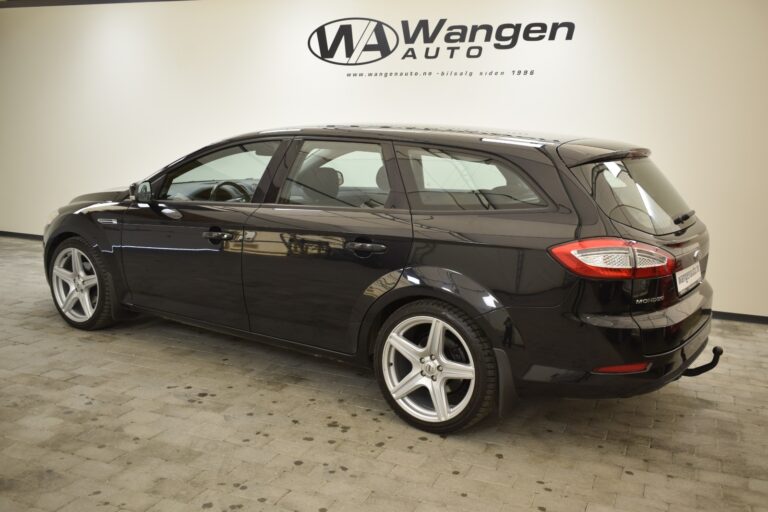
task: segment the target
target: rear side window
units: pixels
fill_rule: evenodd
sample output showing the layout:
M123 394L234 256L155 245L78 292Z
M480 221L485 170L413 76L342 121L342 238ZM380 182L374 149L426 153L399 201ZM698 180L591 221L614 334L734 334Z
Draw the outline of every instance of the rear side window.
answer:
M280 193L279 203L286 204L336 207L381 208L386 206L390 191L390 187L380 145L369 143L324 141L304 141Z
M404 176L409 201L414 210L499 210L529 208L545 206L546 203L529 182L521 170L487 156L482 156L434 148L398 146L396 150Z
M658 235L672 233L683 227L685 223L680 217L690 212L690 208L663 174L649 158L638 158L587 164L572 169L587 187L600 208L613 220L645 232Z

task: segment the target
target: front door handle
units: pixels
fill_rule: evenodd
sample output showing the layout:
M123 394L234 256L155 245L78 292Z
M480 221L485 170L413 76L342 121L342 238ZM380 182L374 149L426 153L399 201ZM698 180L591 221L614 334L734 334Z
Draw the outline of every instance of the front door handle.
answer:
M231 240L234 238L234 235L231 233L220 231L207 231L202 233L202 237L212 241Z
M368 253L381 253L386 251L387 247L383 244L364 242L348 242L344 245L346 249L353 252Z
M168 207L161 209L161 213L166 216L172 219L177 220L182 218L182 214L178 210L171 208L166 208Z

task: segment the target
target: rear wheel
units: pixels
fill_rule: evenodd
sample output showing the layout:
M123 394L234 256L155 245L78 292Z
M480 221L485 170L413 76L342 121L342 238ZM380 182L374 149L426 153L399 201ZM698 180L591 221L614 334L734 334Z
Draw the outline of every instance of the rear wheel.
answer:
M114 323L113 314L113 288L100 255L81 238L73 237L64 241L54 250L49 269L49 281L54 302L61 316L71 325L80 329L91 330L102 328Z
M491 344L472 318L459 309L439 301L420 300L400 308L386 320L378 336L375 352L375 369L381 390L390 405L400 417L417 428L436 433L447 433L465 428L481 420L492 410L496 393L497 372Z

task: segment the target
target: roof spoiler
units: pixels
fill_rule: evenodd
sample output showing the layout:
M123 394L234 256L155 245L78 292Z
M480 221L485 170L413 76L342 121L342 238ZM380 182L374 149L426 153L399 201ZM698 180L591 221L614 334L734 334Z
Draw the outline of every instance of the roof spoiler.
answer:
M645 148L634 148L632 149L608 152L600 155L591 156L578 161L570 166L578 166L590 163L619 160L629 158L641 158L650 156L652 150Z
M616 160L628 158L638 158L650 156L651 152L650 149L638 147L630 144L620 142L590 139L579 139L564 143L558 147L557 152L565 164L569 167L573 167L591 163Z

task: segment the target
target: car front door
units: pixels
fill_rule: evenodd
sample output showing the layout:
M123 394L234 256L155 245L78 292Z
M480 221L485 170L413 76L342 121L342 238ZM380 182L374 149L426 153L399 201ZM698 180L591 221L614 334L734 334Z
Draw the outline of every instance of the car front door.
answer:
M356 323L362 306L379 294L395 286L409 255L412 241L411 220L392 147L389 142L321 139L311 140L295 139L277 172L274 186L267 193L265 203L246 221L243 260L244 291L253 331L260 334L344 354L354 353L356 345Z
M242 260L243 229L246 220L258 207L252 202L262 177L270 173L288 145L288 141L270 140L229 146L183 161L153 182L153 200L146 202L135 201L124 214L122 236L122 253L125 276L133 302L137 306L209 323L247 331L249 326L242 290Z

